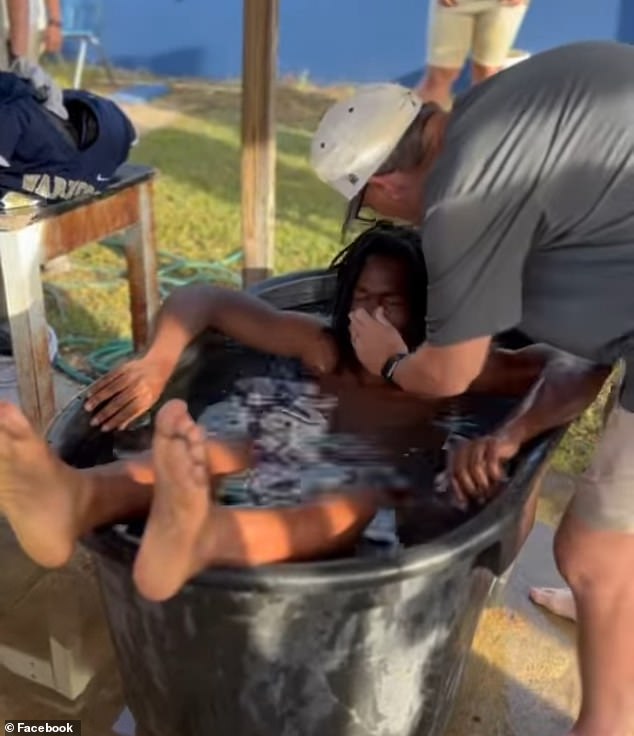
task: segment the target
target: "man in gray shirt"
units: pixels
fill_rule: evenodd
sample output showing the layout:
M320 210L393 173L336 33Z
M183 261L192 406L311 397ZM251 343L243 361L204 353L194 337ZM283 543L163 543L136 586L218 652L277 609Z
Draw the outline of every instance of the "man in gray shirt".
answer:
M610 416L593 460L557 533L555 551L558 565L573 591L578 613L583 705L571 736L627 736L634 714L634 46L595 42L570 45L540 54L488 80L457 99L450 115L418 101L409 91L394 85L367 87L327 111L313 140L313 164L319 176L349 199L347 222L366 210L422 225L423 245L429 276L427 341L410 355L381 315L353 313L350 328L357 355L366 368L421 396L448 396L464 392L482 369L493 335L517 326L528 336L606 366L624 357L627 369L620 398ZM478 496L481 490L474 484L464 490Z

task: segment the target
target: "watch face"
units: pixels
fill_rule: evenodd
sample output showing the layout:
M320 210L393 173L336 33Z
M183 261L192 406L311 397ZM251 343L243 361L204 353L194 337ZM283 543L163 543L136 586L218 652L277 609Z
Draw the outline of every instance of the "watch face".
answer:
M395 369L397 365L407 354L399 354L389 358L386 362L381 372L383 378L388 381L392 383L392 377Z

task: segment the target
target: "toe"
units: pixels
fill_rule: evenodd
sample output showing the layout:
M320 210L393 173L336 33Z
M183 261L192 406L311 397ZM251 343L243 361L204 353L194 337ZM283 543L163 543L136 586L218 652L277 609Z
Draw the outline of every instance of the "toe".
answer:
M192 421L191 425L188 430L186 437L190 452L195 462L202 463L206 463L207 458L206 451L206 438L203 429L198 425Z
M33 434L33 430L27 419L19 408L13 404L2 401L0 404L0 429L17 438L24 438Z
M174 425L175 435L185 439L189 444L189 437L190 433L195 426L196 425L186 409L182 414L179 415Z
M552 601L553 595L556 590L552 588L538 587L534 587L530 589L529 595L531 600L539 605L545 605Z
M533 602L558 616L575 620L575 606L571 591L565 588L532 588L530 592L530 597Z
M162 434L169 436L179 433L181 423L188 420L191 421L187 412L187 407L186 403L180 400L169 400L159 411L156 418L156 431Z

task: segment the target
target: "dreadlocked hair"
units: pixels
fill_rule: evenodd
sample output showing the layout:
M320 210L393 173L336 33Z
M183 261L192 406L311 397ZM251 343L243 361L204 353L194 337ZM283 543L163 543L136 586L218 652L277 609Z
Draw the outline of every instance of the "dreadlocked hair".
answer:
M411 321L403 337L409 349L414 349L424 342L426 330L427 294L427 272L419 234L411 227L399 226L387 221L379 221L360 235L335 256L329 267L336 275L336 288L333 300L331 330L339 351L341 367L358 367L358 362L351 341L349 330L349 315L357 282L369 257L377 255L401 261L405 264L407 277L407 293L403 295L407 302L411 316Z

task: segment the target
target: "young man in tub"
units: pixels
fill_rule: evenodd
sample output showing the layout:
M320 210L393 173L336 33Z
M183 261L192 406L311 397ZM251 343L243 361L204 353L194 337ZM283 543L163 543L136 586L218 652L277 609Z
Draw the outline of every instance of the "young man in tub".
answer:
M166 402L156 416L152 452L83 471L70 467L53 454L16 407L0 403L0 505L26 554L43 566L54 567L67 563L79 538L93 528L135 517L148 517L134 567L134 580L142 596L155 601L171 598L187 580L209 566L241 566L313 559L345 551L359 539L382 506L391 505L390 492L403 487L402 475L371 451L377 440L382 450L391 444L401 452L403 436L416 448L416 432L423 426L429 434L430 404L393 386L388 371L380 380L365 371L356 358L349 334L349 314L361 309L390 322L402 336L401 352L406 353L425 340L426 269L416 231L380 222L362 234L335 259L336 287L330 326L314 316L278 310L246 293L200 285L175 290L160 310L151 344L144 356L112 371L91 388L85 409L94 413L93 423L106 431L125 428L158 400L187 344L210 327L249 347L274 355L298 359L313 377L310 382L268 377L244 381L211 420L221 433L208 435L190 416L183 401ZM453 453L447 472L456 499L464 504L468 497L484 503L497 489L506 464L526 441L544 431L572 420L593 401L610 370L574 361L541 345L514 351L492 349L485 369L469 390L525 397L494 432L463 444ZM243 505L222 505L216 498L222 479L247 468L255 458ZM250 445L226 441L221 434L230 422L251 438ZM328 477L308 482L309 467L330 469ZM325 433L332 439L325 451L320 446Z

